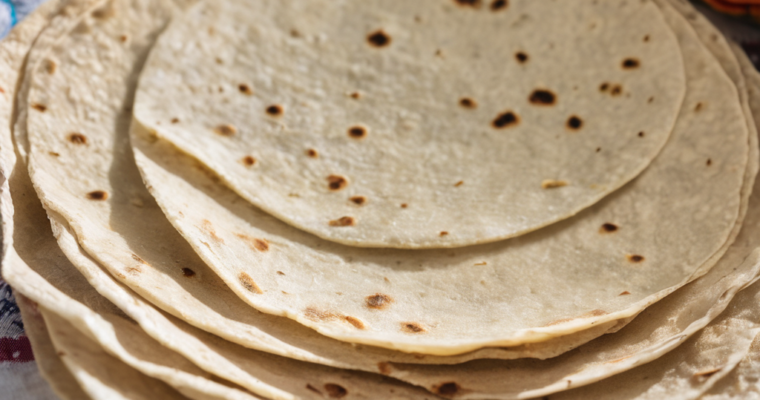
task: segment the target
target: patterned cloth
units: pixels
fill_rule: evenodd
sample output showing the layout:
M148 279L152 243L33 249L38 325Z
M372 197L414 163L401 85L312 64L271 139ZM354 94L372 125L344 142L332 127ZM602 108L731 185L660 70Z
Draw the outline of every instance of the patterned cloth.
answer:
M56 398L37 370L29 340L23 333L23 324L12 291L5 281L0 278L0 400L52 400ZM760 20L760 0L704 0L724 15L700 3L696 6L717 26L728 36L740 43L756 66L760 70L760 24L752 22L748 19L732 17L724 14L739 16L752 15ZM0 0L0 38L4 37L15 24L46 0Z

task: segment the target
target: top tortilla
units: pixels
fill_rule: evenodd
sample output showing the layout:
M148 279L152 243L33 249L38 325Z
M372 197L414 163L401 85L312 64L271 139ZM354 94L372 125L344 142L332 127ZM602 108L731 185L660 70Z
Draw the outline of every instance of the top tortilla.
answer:
M135 106L135 118L211 168L242 197L287 223L328 240L361 247L444 248L491 242L520 235L572 216L630 181L649 165L669 138L684 94L685 78L677 42L654 4L643 2L570 0L555 3L520 0L508 2L434 0L310 1L256 1L230 1L197 10L173 24L157 45L142 75Z

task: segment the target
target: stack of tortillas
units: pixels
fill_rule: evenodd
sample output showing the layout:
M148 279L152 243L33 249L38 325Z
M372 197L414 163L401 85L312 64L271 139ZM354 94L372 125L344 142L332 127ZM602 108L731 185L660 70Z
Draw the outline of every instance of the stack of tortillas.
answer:
M759 150L755 118L760 117L760 77L743 53L684 0L49 0L1 42L0 88L3 249L2 277L14 286L42 373L63 399L521 399L718 399L760 397L760 252L760 187L754 189Z

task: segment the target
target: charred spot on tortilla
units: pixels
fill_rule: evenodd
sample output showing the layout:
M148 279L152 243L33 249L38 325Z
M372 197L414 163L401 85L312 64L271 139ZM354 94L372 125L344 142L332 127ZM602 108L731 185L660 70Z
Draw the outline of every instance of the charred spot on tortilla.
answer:
M231 136L235 135L237 133L237 129L235 126L228 124L222 124L214 128L214 132L219 135L228 137Z
M421 324L414 322L405 322L401 323L401 331L407 333L412 333L414 334L423 333L427 332L427 328L426 330Z
M255 282L250 275L244 272L240 272L238 276L238 281L244 288L250 292L258 294L263 294L263 292L260 288Z
M40 112L44 112L47 110L47 106L44 105L39 103L32 103L31 106L34 109Z
M343 189L348 186L348 180L344 177L337 175L331 175L327 177L328 185L329 190L334 191L338 191Z
M609 88L609 83L605 83L607 82L603 83L599 86L599 90L602 92L606 92Z
M567 128L571 129L572 130L578 130L583 127L583 123L582 119L577 116L573 115L573 116L569 117L566 124Z
M645 132L641 131L637 134L638 136L639 137L643 137L641 138L645 137Z
M305 153L308 156L312 158L318 158L319 154L317 150L313 149L307 149Z
M711 166L712 165L712 161L711 159L707 159L706 164L707 166Z
M361 98L361 96L360 92L354 92L350 94L350 97L357 100Z
M557 100L555 94L548 90L544 89L535 89L529 97L529 102L536 105L540 105L545 106L554 105Z
M250 167L256 164L257 160L254 157L250 156L246 156L242 158L241 161L244 165Z
M601 147L597 147L595 151L595 152L599 153L597 152L601 152L602 148Z
M45 60L44 68L48 74L54 74L57 69L57 64L52 60L47 59L49 60Z
M349 316L345 316L345 320L356 328L362 330L366 329L366 326L363 321L355 317Z
M495 12L503 9L507 7L508 5L508 0L493 0L490 6L490 9Z
M501 129L510 127L519 124L520 118L512 111L505 111L497 116L492 122L492 126L497 129Z
M449 234L449 232L447 231L441 231L439 234L439 236L444 237L444 236L448 236Z
M284 111L283 107L280 105L271 105L266 108L266 113L271 116L276 117L278 117L282 115Z
M623 69L635 69L639 67L640 66L640 62L638 59L634 58L627 58L623 60L622 65Z
M524 52L517 52L515 55L516 60L521 64L526 62L529 60L529 56Z
M329 226L336 227L345 227L352 226L356 225L356 220L352 217L348 216L344 216L336 220L333 220L329 221Z
M349 199L349 200L354 203L361 206L362 205L363 205L367 202L367 198L364 196L354 196Z
M192 269L188 268L183 268L181 269L184 277L192 277L196 274Z
M365 298L365 303L369 308L376 309L385 309L390 306L394 302L393 298L386 294L376 293L376 294L369 296Z
M404 209L408 208L408 204L407 203L403 203L399 206L403 209Z
M367 128L362 126L357 125L352 127L348 129L348 133L349 137L356 139L362 139L366 137L368 132Z
M467 7L471 7L476 8L480 7L482 3L481 0L454 0L455 3L461 6Z
M367 37L368 42L373 46L379 48L388 46L391 42L391 37L381 29L372 33L370 33Z
M611 95L616 96L622 94L622 90L623 90L621 85L615 85L611 88L610 93Z
M644 43L645 42L649 42L650 38L650 36L649 35L645 35L643 38Z
M383 375L390 375L392 372L391 364L387 362L380 362L377 364L378 370L378 372Z
M324 388L330 398L342 398L346 396L348 392L345 388L337 384L331 383L324 384Z
M654 100L655 99L653 96L648 99L648 103L649 103L651 104Z
M108 193L104 191L100 190L96 190L98 191L94 191L87 193L86 197L91 200L101 201L109 199L108 198Z
M605 223L600 227L600 232L605 233L610 233L614 232L618 230L618 226L614 224L610 223Z
M87 140L86 136L80 133L75 133L68 134L68 141L72 143L78 145L82 145L87 144Z
M568 185L568 182L561 180L556 180L549 179L542 181L542 185L541 183L542 188L547 189L551 189L563 187Z
M177 117L171 119L173 120L169 121L173 124L176 124L180 122L179 118L175 118Z
M453 382L446 382L441 384L433 386L433 392L440 395L445 396L454 396L460 391L461 387L457 383Z
M702 108L703 107L703 103L701 102L699 102L695 105L694 110L695 112L699 112Z
M249 85L245 84L239 84L238 87L239 91L244 94L248 95L252 95L253 93L253 91Z
M645 261L645 257L640 255L633 254L632 254L625 255L629 262L636 263L640 263L644 261Z
M459 99L459 103L463 108L472 109L477 108L477 104L473 99L466 97Z

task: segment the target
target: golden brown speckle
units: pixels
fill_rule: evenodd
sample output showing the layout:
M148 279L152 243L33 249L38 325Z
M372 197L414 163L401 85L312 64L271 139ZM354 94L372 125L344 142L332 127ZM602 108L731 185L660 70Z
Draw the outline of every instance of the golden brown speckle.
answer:
M568 182L560 180L556 180L549 179L542 181L541 186L545 189L551 189L563 187L568 185Z
M306 155L312 158L318 158L319 154L317 150L313 149L307 149L305 152Z
M357 318L351 316L347 316L346 315L345 320L356 328L362 330L366 329L366 324L365 326L364 322Z
M336 227L345 227L352 226L356 225L356 221L353 217L345 216L337 220L333 220L329 221L329 226Z
M252 95L253 93L253 91L249 85L245 84L239 84L238 87L239 91L244 94L247 95Z
M235 126L228 124L223 124L214 128L214 132L219 135L228 137L231 136L235 135L237 133L237 129Z
M414 322L403 322L399 325L401 325L401 331L407 333L411 333L416 334L423 333L427 332L427 328L426 330L421 324Z
M367 202L367 198L364 196L354 196L349 199L349 200L354 203L361 206L362 205L363 205Z
M464 181L458 181L455 185L454 183L454 187L459 187L463 185L464 183Z
M255 165L257 161L254 157L250 156L246 156L242 158L241 161L244 165L250 167Z
M30 107L40 112L44 112L47 110L47 106L37 103L32 103Z
M391 305L394 300L389 296L385 294L377 293L367 297L365 299L366 306L373 309L385 309Z
M244 272L240 272L238 276L238 281L244 288L250 292L257 294L263 294L263 292L260 288L251 277L251 276Z
M470 98L464 97L466 98L462 98L458 101L461 107L469 109L473 109L477 108L477 103L476 101Z
M632 294L628 291L624 291L620 293L619 296L622 296L628 295Z
M103 201L108 199L108 193L104 191L98 190L99 191L94 191L87 194L86 197L91 200Z
M641 256L642 255L629 254L625 256L629 262L636 263L640 263L645 261L645 257Z
M80 133L75 133L68 134L68 141L72 143L78 145L83 145L87 144L87 140L86 136Z
M331 175L327 177L328 185L329 190L334 191L338 191L343 189L348 186L348 181L345 177L337 175Z
M440 237L448 236L449 234L449 232L447 231L441 231L439 234Z

